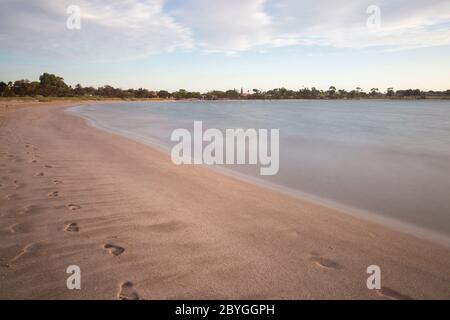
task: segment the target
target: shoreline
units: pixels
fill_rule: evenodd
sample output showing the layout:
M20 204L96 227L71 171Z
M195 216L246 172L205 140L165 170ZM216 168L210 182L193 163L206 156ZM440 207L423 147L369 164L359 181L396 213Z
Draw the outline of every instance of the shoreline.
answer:
M318 196L283 186L278 184L270 183L261 179L240 173L231 169L214 166L203 165L204 167L224 175L274 191L297 199L314 203L340 212L344 214L369 221L391 229L395 231L406 233L413 236L445 246L450 248L450 236L439 232L397 219L381 215L377 213L344 204ZM71 109L84 106L82 105L65 108L65 112L80 118L84 119L89 126L109 133L127 138L141 143L151 148L154 148L170 157L170 148L151 140L147 137L140 136L134 133L123 132L101 125L91 118L76 111Z
M177 167L160 151L124 137L90 127L85 121L63 111L69 106L57 102L33 107L27 105L0 111L2 156L0 247L0 297L6 299L115 299L121 295L124 283L131 282L136 295L143 299L338 299L357 299L450 298L450 288L446 285L450 280L450 250L440 246L305 200L297 199L216 172L206 167ZM83 291L70 291L65 288L65 267L79 263L83 276ZM366 267L373 264L381 265L383 290L369 290L365 287L367 276Z
M373 100L378 101L431 101L445 101L450 100L450 96L443 96L435 97L429 96L425 98L391 98L381 97L369 98L365 97L357 98L323 98L315 99L307 98L285 99L250 99L246 98L240 99L231 99L227 98L221 99L202 99L188 98L184 99L166 98L128 98L124 99L120 98L98 97L99 98L85 97L42 97L44 99L32 97L0 97L0 104L4 104L9 102L16 103L38 103L42 104L51 103L70 103L74 102L87 103L101 103L106 102L110 103L115 102L121 103L132 102L191 102L232 101L236 102L243 101L292 101L316 101L320 100L325 101L369 101Z

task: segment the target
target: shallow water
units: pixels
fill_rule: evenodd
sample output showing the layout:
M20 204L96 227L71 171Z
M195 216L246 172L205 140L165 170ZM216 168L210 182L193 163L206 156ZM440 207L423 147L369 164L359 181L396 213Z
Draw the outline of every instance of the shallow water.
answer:
M234 165L227 168L245 175L292 191L311 195L350 207L359 209L428 229L450 236L450 101L339 101L300 100L296 101L240 101L139 103L101 104L76 107L70 110L94 122L95 126L169 149L176 143L169 141L173 129L184 128L193 131L193 120L202 120L204 129L213 128L224 130L228 128L280 128L280 170L276 176L259 176L259 166Z

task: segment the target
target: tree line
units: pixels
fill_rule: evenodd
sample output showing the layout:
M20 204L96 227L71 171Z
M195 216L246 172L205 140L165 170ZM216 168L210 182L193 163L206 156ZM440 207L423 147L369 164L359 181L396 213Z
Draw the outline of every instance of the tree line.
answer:
M154 91L142 88L136 89L123 89L117 88L107 85L97 88L91 87L84 87L78 84L74 87L66 84L63 78L53 74L45 73L39 77L39 81L30 81L25 79L21 80L5 82L0 82L0 97L92 97L130 99L150 99L154 98L165 99L202 99L209 100L232 99L350 99L373 98L408 99L443 98L450 98L450 90L442 91L422 91L418 89L396 90L388 87L383 93L377 88L372 88L368 93L358 87L353 90L349 91L330 86L328 90L319 90L314 87L310 88L303 88L299 90L291 90L284 88L278 88L266 91L262 91L255 89L246 91L233 89L225 91L215 90L204 93L196 92L192 92L182 89L174 92L170 92L165 90Z

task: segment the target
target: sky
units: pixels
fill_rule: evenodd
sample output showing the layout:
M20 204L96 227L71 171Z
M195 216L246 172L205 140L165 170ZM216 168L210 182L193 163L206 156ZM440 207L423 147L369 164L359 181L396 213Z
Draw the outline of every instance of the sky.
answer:
M262 90L284 87L297 90L304 87L327 89L330 85L349 90L359 87L368 90L375 87L384 92L389 86L396 89L415 88L426 90L450 90L450 0L313 0L57 0L0 0L0 81L23 79L36 80L44 72L54 73L64 78L67 83L73 85L80 83L84 86L99 86L107 84L122 88L143 88L174 91L181 88L198 91L237 89L251 90L255 88ZM79 9L79 29L76 24L78 16L74 6Z

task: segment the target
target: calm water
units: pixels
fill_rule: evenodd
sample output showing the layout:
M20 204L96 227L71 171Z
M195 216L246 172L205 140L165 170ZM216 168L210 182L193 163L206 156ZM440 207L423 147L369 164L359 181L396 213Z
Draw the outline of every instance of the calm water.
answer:
M338 204L373 213L380 217L387 217L435 231L450 237L450 101L301 101L178 102L174 103L130 103L91 105L73 108L76 113L91 120L98 126L146 142L169 148L175 144L169 141L172 131L177 128L192 129L194 120L202 120L204 128L280 128L280 170L276 176L259 176L259 167L229 166L232 170L274 185L291 192L310 195Z

